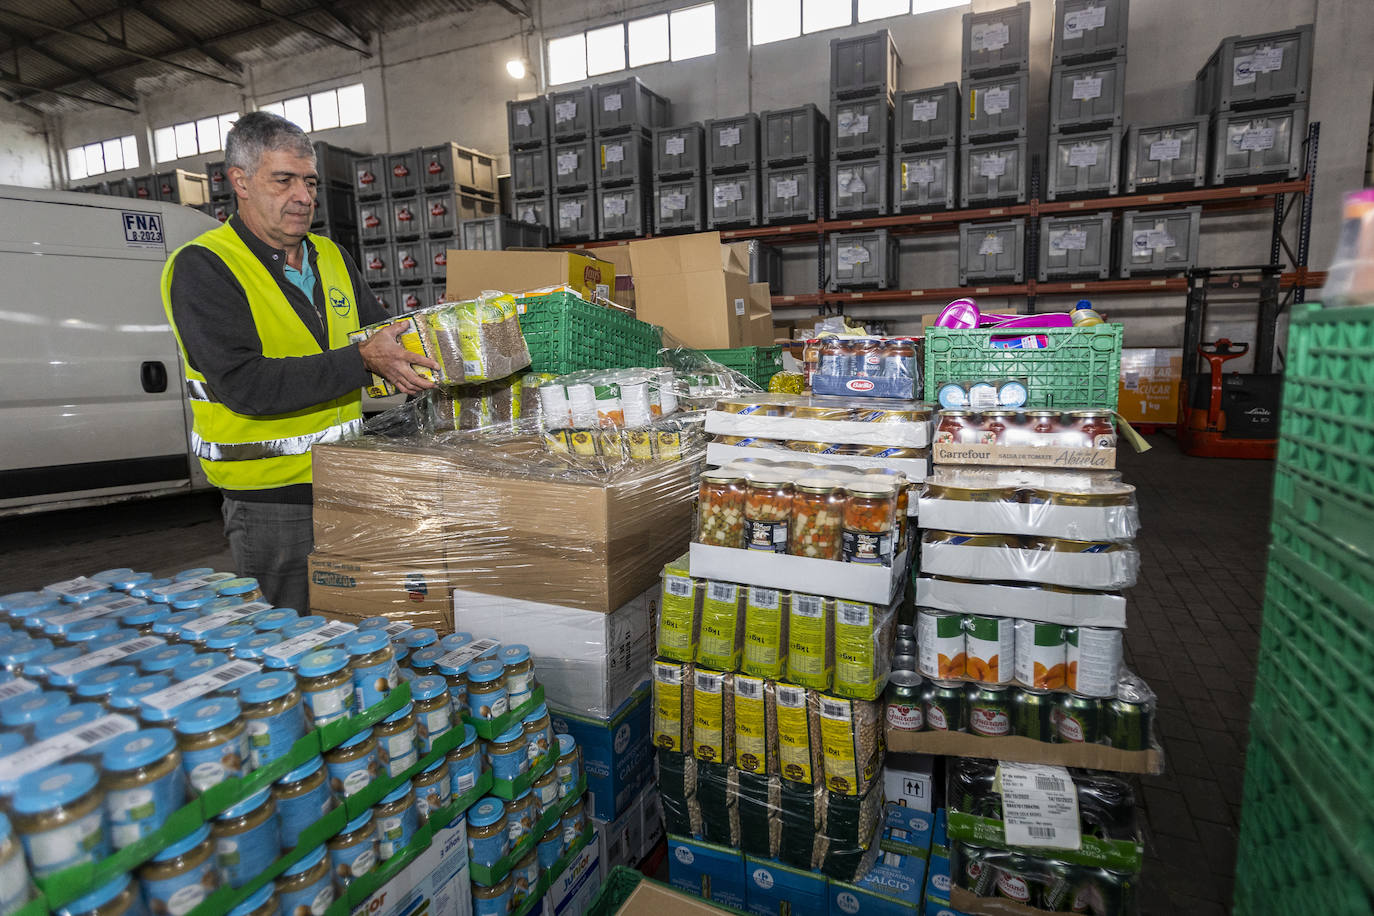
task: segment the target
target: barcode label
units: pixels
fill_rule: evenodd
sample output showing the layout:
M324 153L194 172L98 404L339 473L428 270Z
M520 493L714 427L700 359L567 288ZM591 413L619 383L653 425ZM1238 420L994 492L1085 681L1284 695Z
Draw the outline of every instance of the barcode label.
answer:
M806 705L806 689L778 684L776 690L776 699L779 705L791 708L799 708Z
M284 660L288 659L298 653L307 651L326 642L356 630L357 626L339 621L331 621L323 626L270 647L264 650L264 655Z
M698 671L696 674L696 689L710 693L721 693L723 685L723 674L710 672Z
M87 727L63 733L32 745L0 758L0 780L11 781L86 751L96 744L125 733L136 731L138 726L134 719L121 715L110 715L97 720Z
M87 577L79 577L50 585L44 587L44 591L64 596L72 596L89 592L95 589L108 588L104 584Z
M172 596L201 588L217 580L201 577L197 577L167 584L156 589L152 593L161 596Z
M259 672L261 668L258 664L246 661L234 661L210 670L187 680L143 697L141 702L145 705L164 711L202 697L232 682Z
M690 596L693 590L692 580L690 578L677 575L667 575L665 578L665 592L671 596L683 598Z
M53 674L66 677L121 660L134 653L166 645L166 641L158 637L144 636L104 648L72 660L50 666L49 671Z
M58 615L45 616L43 620L45 625L50 624L57 626L64 626L104 616L145 603L142 599L132 598L124 598L107 604L103 603L89 604L73 611Z
M818 596L806 595L794 595L792 605L794 613L804 617L813 618L818 618L824 615L824 599Z
M708 582L708 597L713 601L730 603L737 601L737 588L734 584L717 582Z
M865 627L870 624L871 614L871 605L847 602L837 602L837 616L840 623L848 626Z
M822 716L834 720L849 721L851 717L851 708L848 702L822 698L820 702L820 711Z
M25 693L39 689L39 685L23 678L19 678L0 686L0 703Z
M656 664L654 673L655 678L658 682L670 685L680 685L683 677L683 669L678 665Z
M437 665L447 667L459 667L472 661L500 646L499 641L488 639L481 639L453 651L438 660Z
M1036 788L1042 791L1065 792L1066 787L1061 779L1037 775L1035 779Z
M735 695L748 699L756 700L762 698L763 688L762 680L738 676L735 678Z
M753 607L769 610L778 610L780 602L780 594L776 589L750 588L748 598L748 604Z
M1007 845L1077 849L1081 846L1081 831L1076 791L1068 771L1062 767L1003 762L998 765L995 785L1000 787L1002 798L1002 817Z
M271 609L273 605L262 601L255 601L223 610L187 623L182 629L196 637L213 630L262 611Z
M1030 836L1042 839L1054 839L1057 835L1057 831L1052 827L1028 826L1027 830Z
M414 628L413 624L402 621L397 621L387 625L383 629L391 639Z

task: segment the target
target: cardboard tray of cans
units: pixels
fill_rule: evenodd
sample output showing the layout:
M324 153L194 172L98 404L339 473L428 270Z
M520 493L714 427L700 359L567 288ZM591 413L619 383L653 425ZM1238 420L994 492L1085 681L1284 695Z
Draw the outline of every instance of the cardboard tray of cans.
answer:
M1002 582L983 582L961 581L935 576L920 575L915 578L915 605L962 613L976 613L1066 625L1126 628L1126 598L1119 593L1081 590L1050 586L1021 585Z
M1020 736L984 737L967 733L930 731L912 732L887 728L886 733L887 748L892 753L917 753L956 757L985 757L1025 763L1056 765L1106 771L1157 775L1164 772L1164 757L1162 749L1156 746L1146 751L1129 751L1098 744L1050 743Z
M985 411L943 410L936 414L932 455L935 464L982 465L1084 469L1110 469L1115 467L1117 439L1111 410L1000 410Z
M921 573L964 579L1025 582L1087 590L1116 590L1136 585L1140 561L1139 554L1129 542L1101 542L1068 540L1058 538L992 534L965 534L926 528L922 536L920 566Z
M790 448L800 451L823 451L826 445L835 444L922 449L930 444L931 405L924 402L857 398L827 398L780 394L768 394L752 397L721 399L714 410L707 412L705 431L716 436L752 437L804 444Z
M1035 536L1084 541L1120 541L1135 538L1140 524L1133 486L1121 482L1118 471L1064 471L1033 469L942 466L926 477L919 499L919 515L925 528L953 531Z

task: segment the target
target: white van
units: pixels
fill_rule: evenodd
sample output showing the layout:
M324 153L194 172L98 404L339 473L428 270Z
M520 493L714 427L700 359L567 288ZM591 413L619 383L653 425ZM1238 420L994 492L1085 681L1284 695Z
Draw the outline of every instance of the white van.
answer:
M189 448L190 413L185 397L185 373L160 300L160 275L167 256L179 246L219 224L212 217L186 206L101 195L0 186L0 444L0 516L209 487Z

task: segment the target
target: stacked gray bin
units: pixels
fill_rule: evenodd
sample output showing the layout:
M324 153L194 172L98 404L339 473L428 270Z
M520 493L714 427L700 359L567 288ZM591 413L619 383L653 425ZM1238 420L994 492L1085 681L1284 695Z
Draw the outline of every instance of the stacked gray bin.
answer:
M519 221L550 227L550 241L557 241L552 214L553 185L552 178L552 114L549 95L529 99L506 101L511 177L511 217Z
M892 213L904 213L954 208L958 205L959 133L962 120L961 95L958 83L948 82L940 86L903 92L898 97L894 109L894 148L892 168Z
M1047 200L1114 195L1119 192L1123 157L1123 115L1127 64L1126 47L1130 0L1062 0L1056 4L1052 67L1050 77L1050 123L1044 196Z
M831 80L828 135L831 155L828 179L828 209L830 218L873 216L890 214L891 174L893 146L893 117L902 63L888 29L866 35L833 39L830 44Z
M1125 141L1124 191L1130 195L1139 191L1152 193L1158 190L1196 188L1204 186L1207 180L1208 158L1208 120L1204 115L1161 124L1130 126Z
M1004 221L960 224L959 286L998 282L1019 284L1024 281L1026 219L1020 218Z
M1047 217L1040 219L1038 244L1039 252L1038 278L1041 282L1082 278L1104 280L1110 277L1113 247L1112 226L1112 213L1107 211L1102 213Z
M461 247L466 250L504 250L510 248L546 248L548 243L548 230L546 226L531 224L503 216L464 222L461 227ZM428 252L431 282L443 278L435 275L435 268L440 267L436 260L444 253L438 247L429 247ZM442 244L432 242L431 246Z
M897 239L884 229L855 232L833 233L828 238L828 257L829 291L856 289L887 289L896 286L898 250Z
M598 229L600 238L621 238L649 235L652 230L654 157L653 130L669 123L670 101L647 88L636 76L595 86L592 91L598 169L595 182Z
M563 137L555 137L551 147L553 198L553 215L552 234L558 242L591 241L598 237L596 186L599 169L596 139L591 135L572 137L566 135L570 129L565 124ZM573 99L564 99L556 104L564 105L565 122L580 123L582 107L589 104L591 88L585 90L586 98L578 91ZM551 98L556 101L561 94L554 94ZM590 110L586 118L590 124Z
M699 232L705 230L705 210L703 204L703 184L705 171L704 128L700 122L655 129L652 134L654 183L653 222L655 235L683 232Z
M1199 241L1201 209L1198 205L1179 209L1146 211L1128 210L1121 215L1118 254L1118 276L1124 280L1141 274L1180 273L1196 266Z
M1209 182L1214 185L1249 182L1261 178L1276 180L1298 178L1303 174L1309 88L1313 54L1313 26L1307 25L1284 31L1251 36L1232 36L1223 40L1196 77L1195 114L1209 116Z
M962 92L958 115L961 149L957 157L960 180L960 206L968 208L1008 202L1022 203L1026 201L1028 164L1026 150L1029 98L1029 37L1030 3L1023 2L1014 6L983 13L967 13L963 15ZM908 173L917 163L907 162Z
M760 116L762 174L761 179L762 221L764 225L817 220L825 214L828 152L829 121L816 105L808 104L794 108L765 111Z
M751 114L708 120L705 125L705 147L707 170L703 203L706 214L706 229L759 226L761 221L760 166L761 139L759 115Z

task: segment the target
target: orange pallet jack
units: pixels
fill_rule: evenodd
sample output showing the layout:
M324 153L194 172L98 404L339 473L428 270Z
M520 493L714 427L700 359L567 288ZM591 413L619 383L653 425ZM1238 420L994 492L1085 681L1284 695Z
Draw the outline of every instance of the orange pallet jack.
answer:
M1179 424L1177 437L1184 452L1193 456L1258 459L1275 459L1277 450L1277 438L1228 437L1228 412L1223 410L1226 382L1223 366L1228 361L1240 358L1249 352L1249 343L1234 345L1228 338L1221 338L1210 346L1205 344L1198 347L1198 352L1210 365L1210 387L1196 392L1192 402L1194 406L1186 412L1187 422ZM1277 407L1257 403L1244 408L1251 418L1276 429ZM1206 409L1198 407L1196 394L1207 397ZM1180 417L1185 415L1180 404Z

